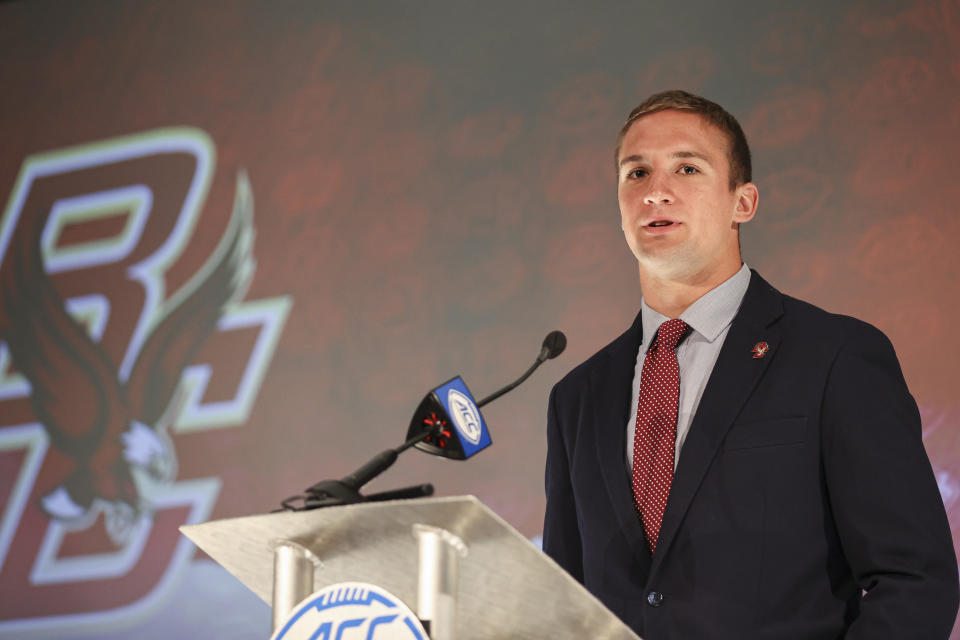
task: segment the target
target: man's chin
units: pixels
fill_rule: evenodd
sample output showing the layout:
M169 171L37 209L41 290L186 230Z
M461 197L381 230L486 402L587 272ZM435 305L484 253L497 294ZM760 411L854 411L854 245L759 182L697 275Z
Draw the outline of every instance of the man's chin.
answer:
M670 256L644 256L644 260L638 259L641 284L645 281L649 282L678 283L695 287L714 287L735 274L742 264L738 255L736 259L707 261L700 256L693 256L678 253Z
M683 279L702 270L704 266L701 260L697 260L686 252L675 248L662 247L657 250L639 253L635 252L641 275L647 274L655 278L672 280Z

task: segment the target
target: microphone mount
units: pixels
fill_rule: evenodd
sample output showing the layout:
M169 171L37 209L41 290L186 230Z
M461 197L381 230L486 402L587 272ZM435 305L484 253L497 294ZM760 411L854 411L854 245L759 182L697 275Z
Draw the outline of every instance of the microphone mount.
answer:
M367 483L393 465L401 453L434 433L435 429L425 429L423 432L407 440L400 446L382 451L351 474L339 480L324 480L309 487L304 494L299 494L282 501L282 510L295 511L309 510L324 507L362 502L424 497L432 495L434 491L433 484L423 484L364 496L358 491Z

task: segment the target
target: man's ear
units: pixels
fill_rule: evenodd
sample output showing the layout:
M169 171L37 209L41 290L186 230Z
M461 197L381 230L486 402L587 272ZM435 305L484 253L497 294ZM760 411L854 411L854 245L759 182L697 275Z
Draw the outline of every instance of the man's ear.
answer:
M737 197L733 217L733 222L740 224L751 220L755 215L757 208L759 195L757 186L751 182L747 182L737 187L736 192Z

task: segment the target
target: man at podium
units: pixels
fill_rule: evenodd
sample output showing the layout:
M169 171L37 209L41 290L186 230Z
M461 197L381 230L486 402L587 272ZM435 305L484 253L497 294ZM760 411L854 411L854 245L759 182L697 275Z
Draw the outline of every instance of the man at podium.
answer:
M755 217L759 190L751 180L750 152L739 123L718 104L678 90L652 95L632 112L616 140L618 196L625 238L638 263L642 296L638 315L630 329L563 378L551 392L548 411L544 550L646 640L728 638L774 640L948 638L959 606L957 562L944 509L921 439L920 419L891 344L879 330L857 319L832 314L779 292L741 261L738 227Z

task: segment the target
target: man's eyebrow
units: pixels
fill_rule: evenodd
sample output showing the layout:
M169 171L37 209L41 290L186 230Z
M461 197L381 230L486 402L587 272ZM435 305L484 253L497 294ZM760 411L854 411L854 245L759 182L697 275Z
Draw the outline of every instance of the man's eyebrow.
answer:
M702 160L708 164L712 164L710 159L703 154L692 151L678 151L671 154L671 157L676 158L696 158ZM636 154L634 155L626 156L620 160L619 164L620 168L629 163L636 162L641 162L645 160L644 156Z
M672 154L672 157L681 158L695 158L700 159L710 164L710 159L706 156L700 153L691 151L679 151Z

